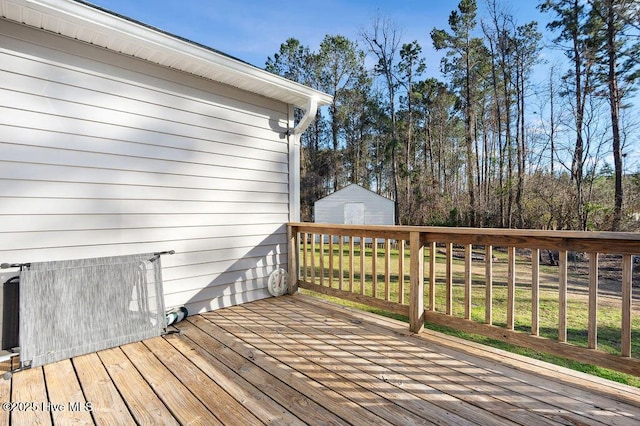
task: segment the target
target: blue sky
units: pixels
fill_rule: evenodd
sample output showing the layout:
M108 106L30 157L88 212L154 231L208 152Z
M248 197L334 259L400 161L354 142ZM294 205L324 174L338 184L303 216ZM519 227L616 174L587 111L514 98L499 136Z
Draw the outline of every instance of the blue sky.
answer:
M376 15L391 20L401 32L401 43L407 43L417 39L422 48L428 66L424 77L443 78L440 72L440 63L443 53L434 50L429 34L433 28L449 29L448 18L452 10L457 8L459 0L406 0L402 1L378 0L323 0L317 1L296 0L181 0L86 0L98 6L218 50L259 67L263 68L268 57L278 52L280 45L290 37L296 38L315 52L326 35L342 35L356 41L362 29L369 29ZM540 0L497 0L502 8L515 17L517 26L534 20L539 23L539 29L543 34L543 43L549 47L554 35L547 32L545 25L554 17L538 11L536 7ZM563 54L556 48L547 48L542 51L544 62L536 66L533 72L533 81L546 82L550 65L563 60ZM640 154L637 149L637 137L632 137L625 151L629 153L627 168L633 170L637 169L640 159ZM486 0L478 0L478 33L481 18L488 19ZM531 112L542 106L531 105ZM609 152L605 160L612 165Z
M290 37L294 37L313 50L317 49L325 34L342 35L354 40L358 39L359 30L370 28L376 13L393 21L402 32L402 42L418 41L421 45L427 62L428 76L438 76L441 54L433 49L429 33L435 27L448 29L448 18L451 11L457 8L458 0L406 0L401 2L377 0L272 1L236 0L88 0L93 4L199 43L209 46L262 68L267 58L277 52L281 43ZM536 10L537 0L501 0L504 7L516 16L519 24L535 20L541 23L541 31L549 18ZM479 0L480 15L484 15L485 0Z

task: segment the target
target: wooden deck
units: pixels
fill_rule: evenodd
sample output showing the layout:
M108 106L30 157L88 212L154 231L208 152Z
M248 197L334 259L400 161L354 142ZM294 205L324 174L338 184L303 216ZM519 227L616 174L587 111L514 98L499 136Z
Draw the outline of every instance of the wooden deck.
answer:
M173 334L19 372L9 380L0 380L0 424L143 424L226 424L239 425L262 424L401 424L480 424L563 425L640 424L640 390L428 331L411 336L405 323L342 308L306 296L298 295L269 299L191 317L177 325L182 334Z

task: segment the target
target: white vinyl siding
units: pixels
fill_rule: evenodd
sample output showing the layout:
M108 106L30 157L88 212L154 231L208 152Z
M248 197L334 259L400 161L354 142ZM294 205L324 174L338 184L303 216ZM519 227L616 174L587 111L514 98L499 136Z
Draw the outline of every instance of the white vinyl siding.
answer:
M279 267L286 267L286 223L289 219L289 142L281 134L289 122L289 105L42 31L0 20L0 262L30 262L170 250L178 252L162 259L166 307L186 305L192 313L267 297L266 284L269 273Z

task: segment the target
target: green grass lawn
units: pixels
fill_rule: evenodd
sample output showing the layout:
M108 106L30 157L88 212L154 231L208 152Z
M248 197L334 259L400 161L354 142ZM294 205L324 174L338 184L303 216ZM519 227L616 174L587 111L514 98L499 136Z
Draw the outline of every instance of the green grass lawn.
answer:
M635 386L640 388L640 378L522 348L482 336L465 333L443 327L427 324L428 328L506 350ZM557 267L540 265L539 332L541 336L552 339L558 339L558 318L559 312ZM598 349L613 354L620 354L620 341L621 311L619 297L601 297L598 309ZM526 257L516 256L516 283L514 315L515 330L527 333L531 331L531 277L530 262ZM567 343L587 347L588 311L588 297L582 292L575 292L570 290L568 294L567 319ZM507 311L507 253L494 248L492 320L494 325L506 327ZM471 319L478 322L485 322L485 295L484 262L472 262L472 302ZM464 260L454 258L452 271L453 281L453 316L464 317L464 288L463 284ZM445 255L437 248L436 267L435 311L444 313L446 304L446 287L444 282L446 278ZM324 286L328 285L329 275L333 277L332 287L338 288L339 277L338 264L339 244L333 246L334 270L329 272L329 246L324 244L323 268ZM390 249L390 267L391 281L389 286L390 300L399 301L398 271L399 267L399 250ZM373 296L372 261L372 249L368 247L364 251L365 294ZM356 243L353 255L353 293L361 293L360 246ZM379 248L376 269L378 280L378 286L375 297L385 299L384 272L384 250ZM632 356L640 359L640 315L636 312L632 317ZM329 298L338 303L393 317L408 322L408 319L373 308L334 298ZM409 249L405 251L404 274L404 301L409 302ZM350 276L347 243L343 250L344 261L343 280L344 289L348 289ZM588 277L569 273L570 288L583 288ZM425 308L428 302L429 249L425 247ZM315 249L315 283L320 283L320 249L317 243ZM310 281L310 263L306 275ZM308 254L312 253L309 245Z

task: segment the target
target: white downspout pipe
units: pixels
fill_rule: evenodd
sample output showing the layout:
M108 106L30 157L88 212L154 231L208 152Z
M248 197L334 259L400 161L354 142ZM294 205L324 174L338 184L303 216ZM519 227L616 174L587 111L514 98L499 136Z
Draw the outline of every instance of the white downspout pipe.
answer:
M314 120L318 109L318 99L315 97L310 97L308 103L305 113L299 123L295 127L287 129L286 135L289 145L289 220L289 222L300 222L300 181L299 177L300 169L300 136ZM293 123L294 107L290 104L290 123Z
M318 99L313 96L309 98L307 107L303 116L300 121L293 129L288 132L291 135L298 135L304 132L312 122L315 118L317 112L318 106Z

